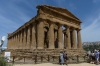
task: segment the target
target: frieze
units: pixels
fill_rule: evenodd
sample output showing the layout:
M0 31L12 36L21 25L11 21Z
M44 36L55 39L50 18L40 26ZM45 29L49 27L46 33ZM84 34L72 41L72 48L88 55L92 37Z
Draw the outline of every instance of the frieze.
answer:
M46 15L48 16L44 16L47 18L41 17L37 18L37 20L40 19L44 20L48 20L55 23L59 23L63 25L67 25L77 28L81 29L80 24L78 27L76 24L72 24L74 23L67 20L63 20L59 18L55 17L54 18L50 18L48 17L52 15ZM54 16L52 16L52 17L53 17Z
M68 18L67 17L65 21L65 19L61 19L64 17L59 18L61 17L57 17L53 15L55 14L51 15L53 14L43 13L39 15L38 15L37 19L42 19L40 18L44 19L48 19L49 17L50 20L57 19L55 20L60 20L60 23L62 21L67 22L74 25L79 26L80 26L80 23ZM57 16L58 16L58 15L57 14Z

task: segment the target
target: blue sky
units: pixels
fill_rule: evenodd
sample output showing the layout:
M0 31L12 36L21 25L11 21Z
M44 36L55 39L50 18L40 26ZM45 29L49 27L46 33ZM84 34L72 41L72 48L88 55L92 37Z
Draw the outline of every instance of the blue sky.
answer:
M54 6L65 8L69 10L71 12L82 21L81 27L82 27L81 33L82 37L82 42L87 42L87 41L91 42L96 41L100 41L100 33L99 35L100 31L100 0L0 0L0 39L3 36L7 36L7 32L8 33L15 31L15 30L26 22L30 20L32 18L37 14L37 11L36 6L38 5L45 4L49 5ZM4 46L6 46L7 40L6 40L4 44Z

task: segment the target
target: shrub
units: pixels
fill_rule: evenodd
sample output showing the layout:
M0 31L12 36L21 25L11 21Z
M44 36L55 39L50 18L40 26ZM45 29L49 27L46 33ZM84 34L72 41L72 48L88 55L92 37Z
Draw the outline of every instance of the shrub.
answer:
M0 66L12 66L12 65L8 63L6 59L4 57L0 56Z

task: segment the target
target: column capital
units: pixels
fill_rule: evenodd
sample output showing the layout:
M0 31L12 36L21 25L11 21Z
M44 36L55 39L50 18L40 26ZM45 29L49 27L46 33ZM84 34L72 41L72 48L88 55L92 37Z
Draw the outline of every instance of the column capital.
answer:
M64 25L59 23L56 25L60 26Z
M50 26L51 24L55 24L53 22L49 21Z
M72 30L75 30L77 28L72 27Z
M69 28L71 27L67 25L64 27Z
M77 29L77 31L81 31L81 29Z

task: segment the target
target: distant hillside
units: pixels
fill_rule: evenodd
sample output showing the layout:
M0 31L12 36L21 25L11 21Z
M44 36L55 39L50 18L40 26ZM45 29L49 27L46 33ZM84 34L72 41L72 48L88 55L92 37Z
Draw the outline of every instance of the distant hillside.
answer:
M82 44L83 46L94 45L100 45L100 41L96 41L98 42L83 42Z
M90 50L91 50L91 51L95 49L100 49L100 41L96 41L98 42L84 42L82 43L84 50L87 50L85 51Z

